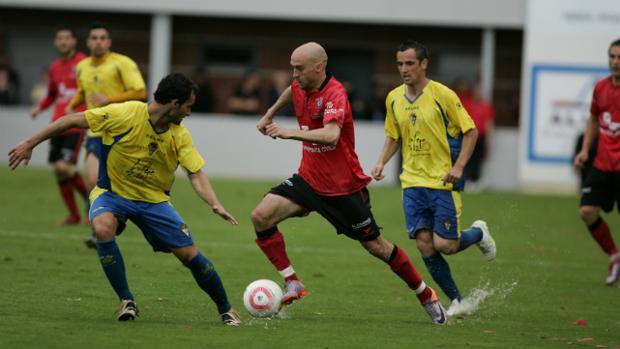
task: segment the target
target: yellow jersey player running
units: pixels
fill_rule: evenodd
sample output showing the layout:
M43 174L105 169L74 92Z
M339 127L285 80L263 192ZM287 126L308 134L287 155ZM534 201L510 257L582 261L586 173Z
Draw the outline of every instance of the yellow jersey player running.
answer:
M90 51L90 56L79 63L76 68L77 92L67 108L67 113L73 113L75 108L86 101L88 109L105 106L110 103L117 103L132 100L146 100L147 95L144 81L136 63L129 57L110 51L112 42L109 30L105 24L96 22L91 25L86 43ZM89 190L93 189L97 183L99 164L99 150L101 146L101 136L96 132L89 129L86 140L86 149L85 166L87 177L87 185ZM86 239L87 246L94 247L94 238Z
M410 238L415 239L423 260L434 280L452 301L447 313L453 316L465 314L472 311L470 304L463 299L453 278L448 264L441 254L453 254L463 250L476 242L488 261L493 260L496 254L496 247L485 222L480 220L474 222L470 229L460 232L461 200L460 192L463 188L465 178L463 171L476 143L477 133L473 122L454 92L442 84L428 79L426 73L429 61L428 49L418 42L407 40L401 44L396 53L397 66L404 83L390 92L386 99L387 113L385 123L386 139L379 159L371 173L375 180L383 180L383 168L400 147L403 156L401 180L403 191L403 202L407 231Z
M116 235L121 234L128 219L136 224L155 251L171 252L190 270L198 284L213 300L224 324L237 326L240 322L240 318L230 305L223 285L212 263L198 251L194 244L189 228L170 203L169 193L175 178L175 171L179 165L185 170L197 195L212 207L213 211L222 218L235 225L237 221L220 203L207 177L202 171L204 161L194 146L190 133L181 123L184 117L189 116L199 88L190 80L181 74L171 74L160 82L154 95L154 101L148 104L136 101L114 104L64 116L32 137L20 143L10 151L10 166L14 169L23 161L27 164L36 145L49 138L60 134L71 127L88 128L102 135L101 166L97 185L90 195L91 204L90 216L97 240L96 247L102 267L111 285L121 301L121 307L117 316L119 321L132 320L137 316L138 310L134 297L128 286L123 259L115 240Z

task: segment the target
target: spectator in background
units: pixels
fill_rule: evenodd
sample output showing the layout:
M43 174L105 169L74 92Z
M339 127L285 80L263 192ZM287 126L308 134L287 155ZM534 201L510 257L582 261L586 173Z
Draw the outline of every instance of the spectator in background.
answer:
M473 90L469 81L463 78L459 78L455 83L455 90L463 106L467 111L473 120L478 132L478 138L474 150L466 168L466 174L469 186L475 188L479 181L482 175L482 166L484 161L490 152L493 138L494 122L495 113L492 104L484 100L482 93L482 88L479 83Z
M228 100L228 108L230 113L241 115L259 115L261 104L260 86L261 78L257 70L250 69L243 77L239 85L235 89L233 93Z
M287 71L283 70L277 70L272 76L272 84L268 93L268 105L274 105L277 100L282 93L287 89L291 82L290 75ZM289 103L280 110L274 115L278 116L295 116L292 103Z
M212 113L214 110L214 106L215 100L213 91L208 81L206 69L202 67L197 67L197 69L195 70L193 79L199 88L199 91L197 96L196 101L192 108L192 112L203 113Z
M19 78L17 73L11 66L11 60L9 56L0 53L0 105L13 105L18 104L19 100Z
M10 77L10 73L8 69L4 67L0 67L0 105L12 105L17 103L17 89L15 85L11 81Z

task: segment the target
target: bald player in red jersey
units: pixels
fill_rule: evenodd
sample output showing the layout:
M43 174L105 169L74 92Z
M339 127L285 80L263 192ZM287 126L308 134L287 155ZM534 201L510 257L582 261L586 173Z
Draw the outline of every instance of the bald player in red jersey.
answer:
M582 168L588 160L588 154L594 140L598 133L598 146L592 169L582 185L582 193L580 207L580 216L587 226L592 236L604 252L611 257L608 269L608 275L605 281L607 285L613 285L620 277L620 254L607 224L600 214L601 209L606 212L610 212L614 208L614 203L618 201L618 208L620 212L620 39L611 43L608 52L609 66L611 74L598 82L595 87L590 110L591 114L587 121L582 148L575 158L575 165Z
M298 278L287 255L283 236L277 227L278 223L290 217L306 215L315 210L333 225L338 233L360 242L363 247L374 256L386 262L397 275L414 291L433 323L446 325L448 318L434 290L425 284L404 251L386 240L381 234L371 211L369 192L366 187L372 179L364 174L355 151L354 125L347 93L343 85L326 71L327 54L319 44L311 42L300 46L293 51L290 62L293 70L293 81L276 102L258 122L257 127L260 132L273 138L290 139L302 142L302 158L298 173L270 190L254 210L251 217L257 236L256 243L285 280L285 293L282 302L288 304L306 295L307 289ZM276 113L292 101L300 129L285 129L272 121Z
M31 115L34 119L38 114L55 103L54 112L52 116L52 122L65 115L65 109L77 91L76 73L75 69L78 62L86 58L85 54L76 51L77 40L72 29L68 28L59 28L55 33L54 45L60 57L52 62L48 71L48 84L46 97L36 106L31 111ZM74 189L86 202L88 193L84 182L76 167L78 156L84 136L84 130L77 128L67 130L61 135L50 139L50 147L48 161L52 165L58 184L61 196L69 212L69 216L58 222L62 225L80 223L80 216L74 196ZM85 111L85 105L81 105L76 111Z

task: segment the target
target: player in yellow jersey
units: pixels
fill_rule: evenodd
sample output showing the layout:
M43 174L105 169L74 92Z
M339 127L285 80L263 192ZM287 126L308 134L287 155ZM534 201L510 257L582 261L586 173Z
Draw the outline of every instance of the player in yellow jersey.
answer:
M96 22L91 25L87 41L87 46L90 51L90 56L79 63L76 68L77 92L67 108L67 113L72 113L75 107L85 102L88 109L104 106L110 103L115 103L133 100L146 100L146 89L144 81L136 63L129 57L110 51L112 42L109 30L105 24ZM99 134L90 130L87 135L86 144L85 166L87 177L87 185L89 190L93 189L97 182L99 166L99 153L101 145L101 139ZM85 240L88 247L94 248L94 237L90 237Z
M189 132L181 122L183 118L190 115L199 88L182 74L170 74L160 82L154 95L154 101L148 104L136 101L110 105L64 116L35 135L19 144L9 152L10 166L14 169L23 161L27 164L36 145L72 127L88 128L101 134L102 138L101 159L102 164L96 188L91 193L90 219L97 238L96 247L104 271L111 285L121 301L121 308L117 317L119 321L132 320L138 315L138 309L127 283L123 259L114 237L121 234L128 220L135 222L155 251L171 252L190 270L199 286L207 293L216 304L222 320L226 325L239 325L240 319L229 303L222 283L212 263L196 249L188 227L170 203L168 194L175 179L174 173L179 165L185 170L197 195L212 207L212 211L235 226L238 222L220 203L207 177L202 171L204 161L194 146Z
M460 231L461 200L460 193L464 186L464 168L472 153L477 137L475 125L454 92L442 84L428 79L426 75L429 60L426 46L409 39L400 45L396 54L397 66L404 83L390 92L386 99L387 113L385 123L386 139L379 159L371 173L375 180L383 180L383 168L400 147L403 156L401 180L403 191L403 205L408 235L416 240L416 244L431 275L452 302L447 315L460 315L471 311L471 306L462 297L451 274L450 267L441 254L454 254L476 243L489 261L494 259L496 254L495 244L484 221L478 220L468 230Z

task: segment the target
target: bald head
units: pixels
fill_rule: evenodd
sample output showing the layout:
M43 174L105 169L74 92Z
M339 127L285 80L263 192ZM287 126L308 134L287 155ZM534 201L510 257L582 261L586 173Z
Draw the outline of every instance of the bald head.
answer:
M306 60L312 63L316 63L327 62L328 57L323 47L315 42L308 42L296 48L292 53L292 57L296 57L301 59Z
M326 77L326 68L328 57L323 47L315 42L308 42L296 48L291 55L291 65L293 69L293 78L298 81L301 87L307 90L311 90L319 87Z

